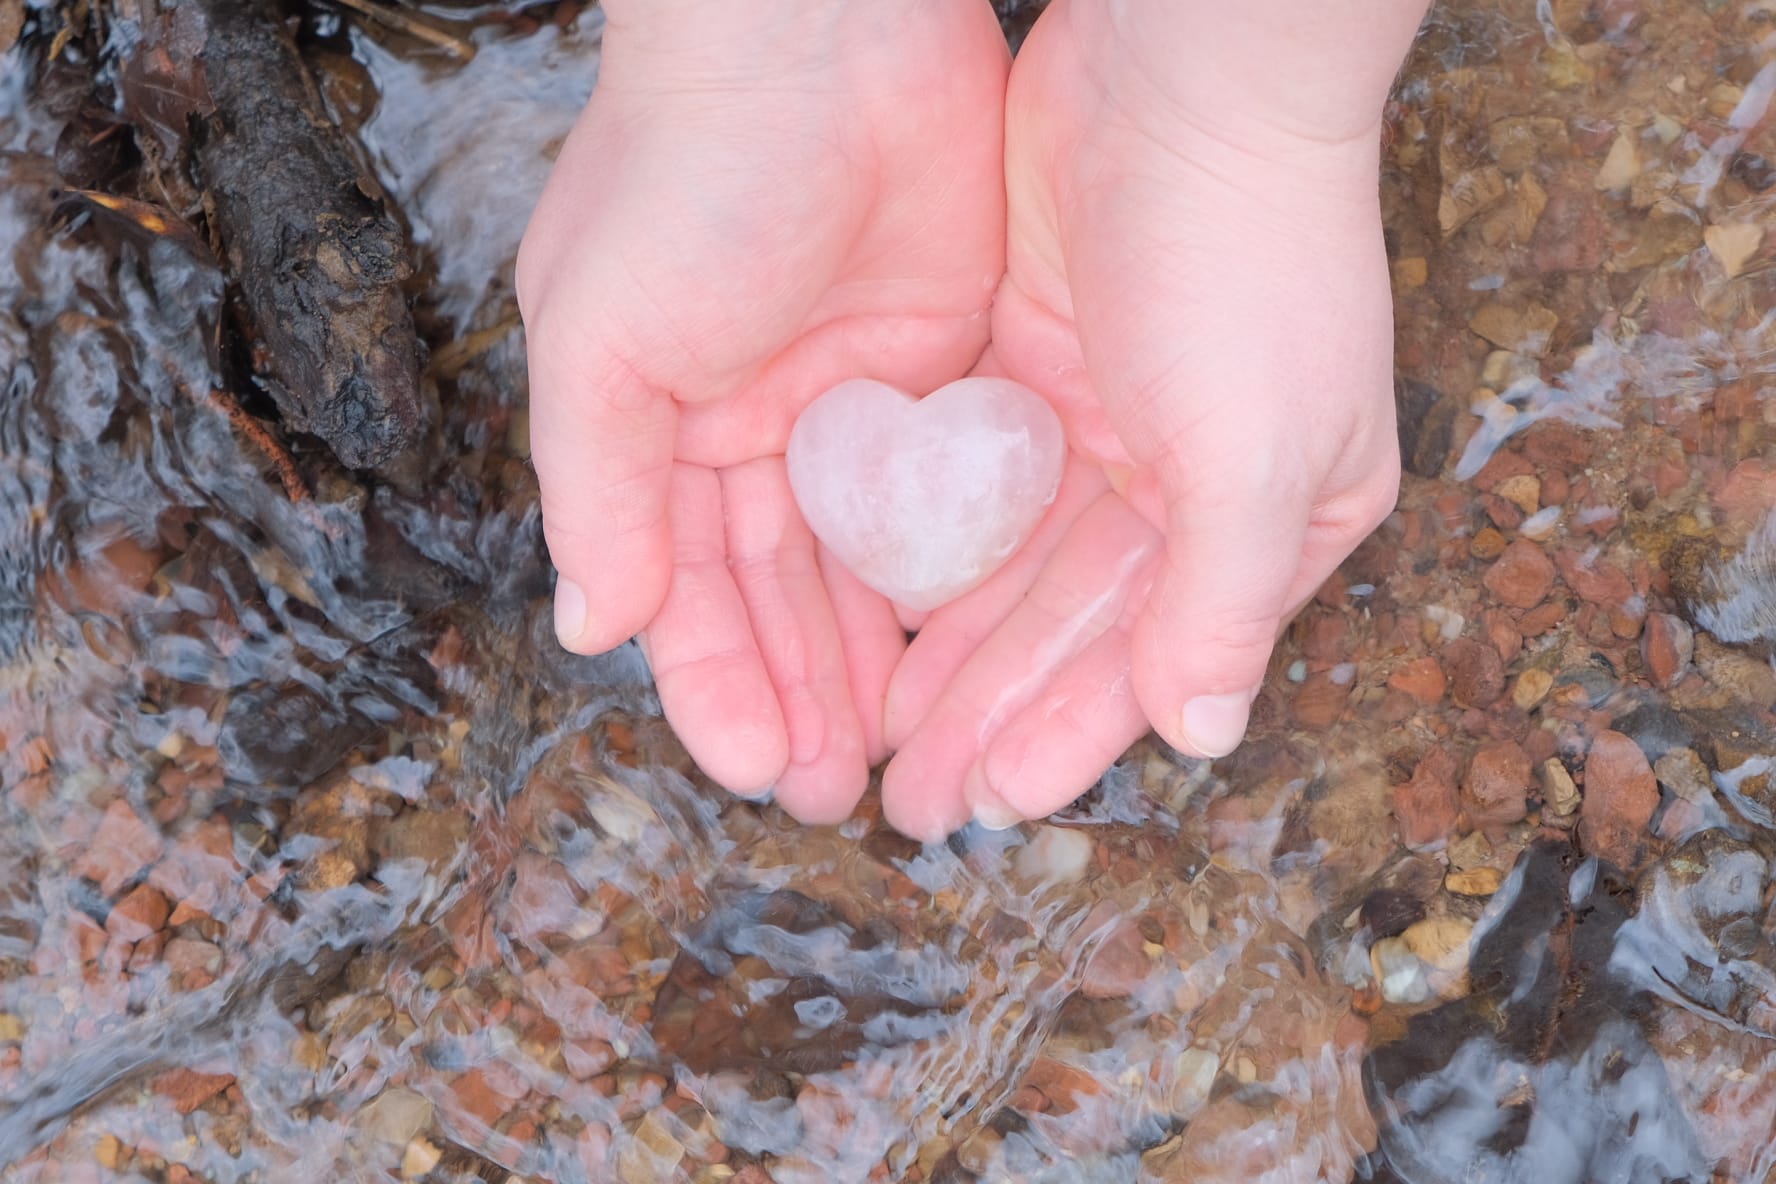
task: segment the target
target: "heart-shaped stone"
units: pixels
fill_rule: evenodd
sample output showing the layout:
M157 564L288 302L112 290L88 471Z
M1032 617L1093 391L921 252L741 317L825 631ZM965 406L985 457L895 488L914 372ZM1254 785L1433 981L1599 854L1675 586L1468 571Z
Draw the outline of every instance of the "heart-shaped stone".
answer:
M1035 392L1007 379L976 377L956 381L920 400L877 380L846 380L813 401L796 420L787 448L788 480L812 532L864 583L910 610L930 610L981 584L1027 540L1057 492L1065 457L1064 435L1056 412Z

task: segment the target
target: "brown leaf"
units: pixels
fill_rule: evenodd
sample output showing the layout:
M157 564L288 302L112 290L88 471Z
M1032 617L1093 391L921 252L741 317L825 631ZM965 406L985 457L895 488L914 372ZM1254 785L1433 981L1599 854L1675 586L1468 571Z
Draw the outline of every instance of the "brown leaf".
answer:
M200 55L207 37L207 25L201 10L191 5L178 5L152 13L144 21L144 38L123 62L118 79L124 115L133 123L153 134L167 154L176 153L188 135L190 118L210 114L215 108L204 73Z
M85 215L109 231L150 238L169 239L186 250L196 260L214 269L217 264L207 245L177 216L153 204L90 190L70 189L57 192L56 216L68 224Z

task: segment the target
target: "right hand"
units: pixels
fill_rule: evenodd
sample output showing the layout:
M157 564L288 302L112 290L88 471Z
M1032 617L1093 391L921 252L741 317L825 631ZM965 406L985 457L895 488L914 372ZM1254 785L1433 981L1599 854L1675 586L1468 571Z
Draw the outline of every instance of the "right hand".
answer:
M796 414L838 380L867 375L922 394L967 373L988 340L988 308L1004 268L1003 105L1008 56L990 5L926 0L885 7L838 0L775 0L746 6L695 0L608 0L600 83L556 164L521 246L517 280L531 363L531 449L541 486L546 537L557 572L556 624L564 646L586 654L611 649L641 631L666 715L701 768L741 794L767 791L802 821L839 821L865 789L869 764L885 756L880 708L905 640L891 605L853 580L814 543L789 494L782 456Z

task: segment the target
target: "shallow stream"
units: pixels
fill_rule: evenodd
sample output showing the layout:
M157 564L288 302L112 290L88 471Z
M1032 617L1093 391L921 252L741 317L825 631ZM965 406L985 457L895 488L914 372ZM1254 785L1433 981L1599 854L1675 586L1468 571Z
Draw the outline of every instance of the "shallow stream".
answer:
M224 280L202 254L106 218L56 219L58 106L30 92L20 56L0 58L0 1181L947 1181L1776 1181L1776 975L1770 857L1776 850L1776 526L1776 245L1766 234L1776 181L1776 10L1763 1L1444 4L1429 21L1389 111L1383 199L1396 287L1407 476L1399 508L1290 629L1241 752L1210 767L1144 744L1055 819L922 848L884 827L873 798L843 827L814 830L702 784L661 722L637 652L574 660L553 645L510 268L529 205L597 72L597 10L425 9L475 44L472 61L339 15L311 15L307 48L423 254L419 319L443 415L424 468L365 485L296 444L303 499L209 395Z

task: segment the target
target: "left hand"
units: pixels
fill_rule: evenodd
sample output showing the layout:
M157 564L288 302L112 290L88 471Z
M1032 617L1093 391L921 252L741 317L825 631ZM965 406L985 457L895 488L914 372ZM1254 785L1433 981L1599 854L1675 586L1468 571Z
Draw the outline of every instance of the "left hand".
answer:
M1052 812L1084 791L1148 726L1190 756L1221 757L1238 745L1278 633L1350 551L1393 509L1399 470L1393 411L1391 302L1377 196L1381 103L1420 13L1416 0L1378 0L1396 37L1375 37L1376 27L1301 29L1353 17L1342 5L1306 21L1284 0L1266 0L1237 11L1195 0L1118 12L1102 0L1059 0L1044 13L1013 67L1007 107L1008 273L993 310L994 366L1046 395L1061 413L1075 454L1061 495L1028 547L987 584L933 614L896 671L886 702L886 740L899 749L883 779L884 812L901 831L931 840L976 819L997 827Z

